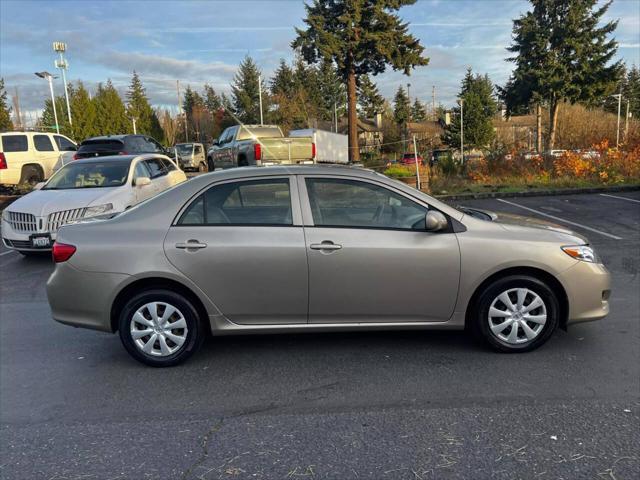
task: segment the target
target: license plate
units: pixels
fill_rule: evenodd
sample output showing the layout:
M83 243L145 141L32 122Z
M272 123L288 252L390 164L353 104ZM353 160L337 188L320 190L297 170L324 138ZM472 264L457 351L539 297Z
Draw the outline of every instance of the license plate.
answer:
M31 236L31 244L33 248L47 248L51 247L51 238L49 234L45 235Z

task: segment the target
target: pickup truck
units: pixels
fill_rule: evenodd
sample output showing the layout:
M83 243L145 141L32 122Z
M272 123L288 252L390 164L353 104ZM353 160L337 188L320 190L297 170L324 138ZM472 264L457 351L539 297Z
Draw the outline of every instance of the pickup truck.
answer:
M207 159L209 170L248 166L261 166L285 164L314 163L315 155L315 145L310 137L285 137L279 127L275 125L235 125L224 130L207 154Z

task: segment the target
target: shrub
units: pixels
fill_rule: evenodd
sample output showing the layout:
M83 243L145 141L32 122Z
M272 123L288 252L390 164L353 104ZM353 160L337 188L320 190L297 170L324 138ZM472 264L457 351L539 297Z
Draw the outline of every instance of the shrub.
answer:
M403 178L408 177L415 176L415 169L411 169L405 166L397 165L392 165L383 172L384 175L394 178Z

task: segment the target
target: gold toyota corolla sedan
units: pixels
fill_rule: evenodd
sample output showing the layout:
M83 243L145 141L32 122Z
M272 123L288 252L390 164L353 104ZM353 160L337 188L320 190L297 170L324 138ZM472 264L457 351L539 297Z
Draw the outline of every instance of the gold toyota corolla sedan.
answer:
M213 335L350 330L435 329L462 329L467 327L500 352L530 352L547 341L557 327L603 318L609 311L610 275L585 238L566 230L545 226L523 226L477 217L451 207L401 183L364 169L333 166L297 166L264 168L241 168L203 175L175 187L115 217L61 227L52 253L57 266L46 285L54 320L69 325L119 333L124 347L136 359L151 366L171 366L183 361L196 351L209 330Z

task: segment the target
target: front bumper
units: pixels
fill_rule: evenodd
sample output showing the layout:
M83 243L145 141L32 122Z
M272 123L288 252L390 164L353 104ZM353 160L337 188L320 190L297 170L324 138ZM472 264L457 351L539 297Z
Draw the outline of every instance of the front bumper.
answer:
M609 312L609 301L611 289L611 280L609 271L601 264L580 261L575 265L559 275L559 279L564 286L568 297L569 308L567 325L597 320L604 318Z
M67 325L98 330L112 333L111 322L111 308L116 294L131 276L125 274L113 273L85 272L74 267L68 262L58 264L46 284L47 295L54 320Z
M1 225L2 242L7 248L20 251L51 251L51 248L33 248L31 244L31 235L36 234L36 235L47 234L51 235L52 245L56 238L56 232L39 231L37 232L19 232L13 229L7 221L2 220Z

